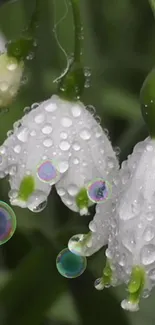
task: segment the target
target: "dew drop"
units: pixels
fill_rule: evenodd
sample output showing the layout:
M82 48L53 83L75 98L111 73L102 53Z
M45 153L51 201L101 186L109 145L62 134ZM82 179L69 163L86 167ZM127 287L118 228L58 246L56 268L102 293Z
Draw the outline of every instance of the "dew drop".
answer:
M67 139L68 135L66 132L61 132L60 134L60 138L63 139Z
M70 184L67 190L70 196L76 196L78 194L79 190L77 186L73 184Z
M68 161L62 161L58 163L58 169L60 173L64 173L68 170L69 166L69 165Z
M64 151L68 151L70 147L70 146L69 142L65 141L61 141L59 145L60 149Z
M150 152L153 151L153 146L149 144L146 146L146 150Z
M81 256L73 254L68 248L66 248L59 253L56 260L56 266L58 270L59 273L63 276L67 278L74 278L78 277L85 271L87 264L87 262L86 257Z
M64 196L66 192L65 191L63 188L59 188L58 187L57 192L60 197Z
M155 246L152 244L148 244L150 245L146 245L142 248L141 253L141 261L143 264L144 265L149 265L153 263L154 261L155 263Z
M16 145L14 148L14 152L19 154L21 150L21 146L20 145Z
M10 61L12 60L10 60L9 64L8 62L7 68L9 71L13 71L16 70L17 66L17 64L15 60Z
M149 276L151 280L155 280L155 268L154 268L150 270L148 274L148 276Z
M54 103L49 103L48 105L47 103L44 109L48 112L52 112L56 111L57 107L58 106Z
M80 137L84 140L89 140L91 136L90 130L85 128L86 129L81 130L80 135Z
M73 106L71 110L72 110L72 115L75 117L79 117L81 114L81 107L77 105L75 106Z
M18 191L14 190L10 190L8 193L8 195L10 199L14 199L17 198L18 194Z
M16 174L17 170L17 165L11 165L10 167L9 165L8 172L11 176L14 176Z
M92 222L91 220L89 224L89 228L92 232L96 232L97 230L97 228L95 223L92 219Z
M52 161L48 160L42 162L41 163L38 167L37 170L37 175L40 180L47 183L51 183L51 181L55 180L57 176L57 172L56 168L53 163Z
M14 131L13 130L9 130L7 133L7 137L11 137L9 136L13 135Z
M143 234L144 238L144 240L148 242L152 240L153 239L155 235L154 230L153 228L148 226L145 230Z
M40 115L36 115L34 120L35 120L36 123L39 124L43 122L44 120L44 115L42 114L38 114Z
M21 128L22 123L21 125L21 120L17 120L19 121L16 121L13 125L14 130L19 128L20 126Z
M8 90L9 86L7 82L0 82L0 89L2 92L6 92Z
M34 192L33 193L28 200L27 205L28 209L33 212L37 213L42 211L46 208L47 204L47 198L46 193L42 192L44 191L37 190Z
M25 127L21 128L20 128L16 135L17 135L18 140L19 140L24 143L28 141L28 136L29 132L28 128L23 128Z
M33 129L30 133L31 136L36 136L36 131L34 130Z
M93 115L96 113L95 107L91 105L87 105L86 108L92 116Z
M42 129L42 133L45 134L50 134L52 131L52 126L50 124L46 124Z
M41 104L37 103L33 103L31 106L31 110L33 110L37 108L39 108L37 107Z
M115 147L114 150L117 156L119 155L121 151L119 147Z
M51 139L50 138L46 138L43 142L43 145L48 148L52 146L53 143Z
M78 158L74 158L73 161L74 164L77 165L79 164L79 159Z
M61 125L64 127L69 128L72 124L72 120L68 117L63 117L61 120Z
M31 111L31 107L28 106L23 109L25 110L23 110L25 115L29 113Z
M81 148L78 142L74 142L73 144L73 148L75 151L79 151Z

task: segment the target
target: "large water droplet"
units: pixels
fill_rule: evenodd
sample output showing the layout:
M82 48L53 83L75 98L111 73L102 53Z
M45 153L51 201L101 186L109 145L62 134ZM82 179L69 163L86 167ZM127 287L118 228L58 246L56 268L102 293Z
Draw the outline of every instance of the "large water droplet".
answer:
M64 127L69 128L72 124L72 120L68 117L63 117L61 120L61 125Z
M45 193L39 190L36 190L30 197L28 200L27 205L28 209L32 211L33 212L40 212L45 209L45 208L47 205L47 197Z
M28 136L29 132L28 128L24 128L24 126L22 129L21 127L17 133L17 137L20 141L24 143L28 141Z
M78 105L74 106L73 106L71 110L72 110L72 115L75 117L79 117L81 114L81 107Z
M127 248L130 252L134 252L134 250L136 245L136 241L135 238L134 233L130 232L131 233L127 233L122 239L122 243L126 249Z
M16 217L13 210L12 211L11 207L4 202L0 201L0 245L1 245L8 241L13 235L15 231L16 227Z
M143 264L144 265L149 265L155 262L155 246L152 244L148 244L150 245L146 245L142 248L141 253L141 261Z
M71 250L67 249L63 249L58 255L56 261L56 266L58 270L61 275L67 278L75 278L79 276L85 271L87 263L86 257L76 255L69 251Z
M53 143L51 139L50 138L46 138L43 142L43 145L48 148L52 146Z
M68 151L70 147L70 146L69 142L65 141L61 141L59 145L60 149L64 151Z
M44 120L44 115L43 114L39 114L37 115L36 115L34 119L37 124L39 124L43 122Z
M84 140L89 140L91 136L90 130L85 128L86 129L81 130L80 135L80 137Z
M46 124L42 129L42 133L45 134L50 134L52 131L52 126L50 124Z

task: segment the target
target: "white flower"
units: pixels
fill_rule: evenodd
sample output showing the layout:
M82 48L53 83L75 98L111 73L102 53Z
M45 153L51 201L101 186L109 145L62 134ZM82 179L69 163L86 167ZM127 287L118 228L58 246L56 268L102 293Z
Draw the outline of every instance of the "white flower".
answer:
M115 210L111 216L109 222L110 229L109 230L110 235L109 236L108 247L106 254L109 269L107 273L105 267L102 278L97 280L96 285L96 289L98 285L104 287L104 283L108 278L107 285L115 285L123 282L128 284L128 291L129 295L127 299L123 301L121 305L125 309L132 311L137 311L139 307L138 307L140 296L147 297L155 283L155 141L148 138L146 140L136 145L132 154L128 158L127 162L123 162L120 173L122 184L118 189L119 197Z
M52 185L56 184L57 191L63 201L68 207L74 211L78 211L82 210L81 213L87 213L88 206L92 204L88 199L86 192L88 182L92 181L99 177L102 177L110 180L116 172L118 165L116 157L110 142L94 118L85 108L81 102L69 102L61 99L54 94L50 99L45 101L22 118L22 120L15 123L13 134L8 137L0 149L2 161L0 167L0 176L3 177L9 173L10 179L11 192L9 193L11 204L27 207L31 210L39 210L44 207ZM57 175L48 183L40 179L37 174L37 169L42 163L48 160L52 161L54 167Z

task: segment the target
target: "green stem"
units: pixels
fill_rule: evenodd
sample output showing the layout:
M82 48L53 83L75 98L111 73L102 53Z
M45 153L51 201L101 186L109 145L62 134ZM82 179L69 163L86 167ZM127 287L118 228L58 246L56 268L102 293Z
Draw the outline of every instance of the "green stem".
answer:
M30 22L28 26L22 33L21 37L18 39L9 43L7 48L7 52L8 56L15 57L18 61L25 60L28 55L35 50L35 42L34 44L35 39L36 29L38 28L39 16L40 10L41 12L40 5L42 1L43 0L36 0L35 10L34 11L31 18Z
M83 46L82 48L83 32L83 28L81 20L80 8L79 3L80 0L70 0L72 8L74 24L74 42L75 40L74 49L74 55L72 63L71 63L69 68L65 75L60 79L60 83L58 89L58 94L62 97L66 99L71 101L78 100L81 96L84 89L85 80L84 71L81 61Z
M154 18L155 16L155 0L148 0L151 8L153 12Z
M70 0L71 2L73 14L74 23L75 27L75 36L74 53L74 59L76 62L80 62L81 57L82 53L82 49L83 35L83 27L81 22L81 18L79 4L79 0Z

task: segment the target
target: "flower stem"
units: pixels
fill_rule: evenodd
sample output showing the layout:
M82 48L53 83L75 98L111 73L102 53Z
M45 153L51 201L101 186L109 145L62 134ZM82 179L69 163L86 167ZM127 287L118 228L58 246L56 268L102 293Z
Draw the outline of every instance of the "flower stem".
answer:
M154 18L155 16L155 0L148 0L151 8L153 12Z
M80 8L79 1L81 0L69 0L71 3L72 10L73 14L74 26L74 54L73 59L66 74L60 79L60 81L58 89L58 94L62 97L68 100L78 100L81 96L82 93L84 89L85 80L84 71L81 61L83 47L82 46L82 42L84 37L83 34L83 28L81 20Z
M35 50L35 37L36 29L38 28L39 16L40 10L41 12L40 5L42 1L43 0L36 0L35 10L34 11L31 18L30 22L28 26L22 33L19 39L12 41L8 44L7 48L7 52L8 56L15 57L18 61L25 60L28 55Z

